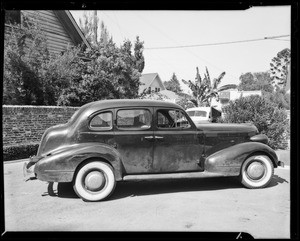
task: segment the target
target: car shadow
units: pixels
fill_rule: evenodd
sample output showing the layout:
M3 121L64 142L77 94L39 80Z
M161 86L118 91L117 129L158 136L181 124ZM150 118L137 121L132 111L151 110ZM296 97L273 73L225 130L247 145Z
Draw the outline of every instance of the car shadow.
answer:
M161 194L182 192L201 191L211 191L229 189L233 189L244 188L239 181L237 177L212 177L208 178L189 178L167 179L145 180L136 180L132 181L118 182L115 189L113 193L107 200L114 200L129 197L151 195ZM57 189L55 190L53 183L48 183L48 191L45 195L53 196L63 198L79 198L76 194L73 189L72 183L57 183ZM271 188L280 184L285 183L289 183L284 179L275 174L270 183L266 188Z

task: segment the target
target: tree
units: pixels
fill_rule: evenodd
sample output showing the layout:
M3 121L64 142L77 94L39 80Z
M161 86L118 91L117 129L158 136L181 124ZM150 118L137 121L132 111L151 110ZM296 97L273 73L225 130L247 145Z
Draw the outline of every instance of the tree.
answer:
M68 88L73 81L80 78L83 66L82 62L78 56L81 47L74 47L68 46L63 54L50 54L47 47L46 35L39 25L38 15L30 19L24 16L21 25L15 24L10 27L10 33L5 35L4 60L3 104L26 105L57 105L57 102L64 89Z
M139 38L139 36L137 36L136 39L134 46L134 54L135 62L134 60L137 70L141 73L142 73L145 65L145 61L143 53L144 47L144 42L141 42Z
M179 80L178 80L176 75L174 72L170 80L164 82L164 87L165 85L166 89L174 92L178 94L183 92L182 91L182 90L180 86Z
M290 49L286 48L277 53L277 55L271 61L270 66L271 76L274 87L275 86L282 89L283 88L285 87L288 73L288 65L290 64L291 58L291 53Z
M142 94L139 94L141 95L137 98L142 99L159 100L165 101L170 100L169 97L164 94L163 94L160 92L151 91L151 93L147 93L146 89L145 92L144 90Z
M112 38L106 43L104 42L100 42L97 47L93 47L93 49L86 50L84 54L91 61L85 62L86 69L82 76L78 81L74 81L70 88L65 90L60 99L60 105L82 105L89 102L104 99L113 99L134 98L138 98L138 91L140 83L139 80L141 74L139 71L136 59L132 52L132 43L128 40L124 41L123 45L119 48L113 43Z
M218 94L218 86L220 83L225 74L225 72L221 73L219 77L215 78L211 81L209 73L207 67L206 68L206 73L204 73L204 76L203 81L199 73L199 70L197 66L196 69L196 80L197 81L193 82L190 80L187 81L183 79L182 81L187 85L188 85L192 92L193 97L194 98L190 100L194 103L195 106L210 106L211 104L212 99L215 98L218 100L219 95Z
M266 72L256 72L254 73L248 72L246 73L241 75L240 78L240 83L238 87L239 90L247 91L256 90L261 90L267 92L273 92L273 87L271 83L272 81L270 75L270 73Z
M38 21L32 21L24 16L23 17L22 25L14 24L10 25L10 33L5 35L4 48L4 66L3 97L3 104L24 104L28 105L32 104L41 105L47 102L45 98L46 90L45 86L46 86L45 79L43 79L43 74L50 57L46 44L45 36L37 22Z
M93 46L96 46L98 43L97 35L98 29L98 24L99 20L97 16L93 15L88 15L86 11L84 11L83 18L84 19L79 18L79 26L88 42Z
M277 105L266 98L261 96L255 95L246 97L242 97L234 101L230 101L229 104L223 107L222 111L225 117L220 121L227 123L252 123L257 127L259 132L268 136L269 140L268 145L274 149L285 149L287 146L287 140L285 135L288 131L289 125L288 123L286 111L277 107Z

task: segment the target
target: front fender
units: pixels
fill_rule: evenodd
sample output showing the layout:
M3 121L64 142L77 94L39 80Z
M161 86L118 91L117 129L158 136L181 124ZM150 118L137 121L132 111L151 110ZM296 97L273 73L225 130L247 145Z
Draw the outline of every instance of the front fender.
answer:
M35 165L34 171L36 174L38 179L43 181L56 182L71 182L73 179L74 173L79 164L85 160L91 158L100 158L105 160L113 166L114 170L115 177L117 181L122 180L123 166L121 160L120 155L118 151L112 147L106 144L100 143L81 143L62 147L56 150L52 153L48 153L47 156L38 161Z
M235 176L240 174L241 165L245 159L255 153L262 153L269 156L273 163L274 167L278 167L278 158L274 150L265 144L256 142L244 142L246 143L241 143L224 149L216 152L207 157L204 162L204 167L206 171L210 172L221 173L228 176Z

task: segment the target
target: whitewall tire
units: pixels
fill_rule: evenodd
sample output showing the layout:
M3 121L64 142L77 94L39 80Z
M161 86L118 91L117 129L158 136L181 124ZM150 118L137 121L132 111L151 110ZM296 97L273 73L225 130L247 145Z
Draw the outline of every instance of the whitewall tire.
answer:
M99 201L104 199L108 197L113 191L115 187L116 183L114 174L113 169L110 165L104 162L98 161L93 161L87 163L79 168L74 179L73 183L73 187L76 194L81 198L86 201Z
M273 176L274 172L274 167L272 162L268 156L264 155L253 155L246 159L242 165L241 169L240 178L241 182L245 187L253 189L258 188L263 188L267 186L270 182Z

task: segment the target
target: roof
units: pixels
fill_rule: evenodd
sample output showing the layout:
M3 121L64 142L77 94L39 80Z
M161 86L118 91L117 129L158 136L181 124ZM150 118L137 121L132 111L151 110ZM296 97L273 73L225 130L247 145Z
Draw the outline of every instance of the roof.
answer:
M160 93L166 96L170 99L176 99L180 97L174 92L166 89L165 90L161 90Z
M91 48L90 44L87 40L77 24L70 11L66 10L54 10L54 12L62 24L65 28L66 31L69 35L73 41L76 45L83 43L87 48Z
M157 75L158 77L158 73L150 73L146 74L142 74L140 78L140 82L146 86L144 87L147 87L153 82L156 77Z
M140 87L139 88L139 92L142 92L143 90L148 88L157 77L158 79L158 80L164 88L165 88L163 83L158 74L159 73L148 73L146 74L142 74L139 80L141 83Z

